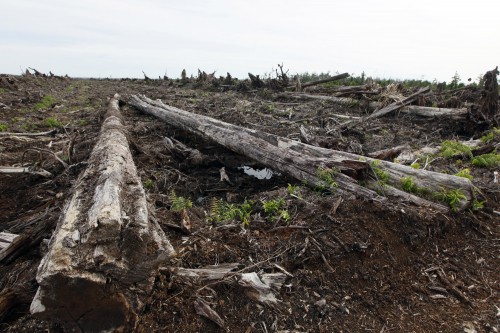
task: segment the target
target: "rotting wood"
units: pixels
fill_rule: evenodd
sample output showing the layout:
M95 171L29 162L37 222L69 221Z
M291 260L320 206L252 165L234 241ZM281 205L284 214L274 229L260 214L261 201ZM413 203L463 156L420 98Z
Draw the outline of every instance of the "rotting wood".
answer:
M114 331L133 330L141 304L141 297L149 292L153 282L152 277L159 264L166 261L174 252L168 240L149 210L144 190L133 161L119 109L119 95L111 99L98 140L91 154L87 169L80 175L73 189L73 193L67 201L57 227L50 241L48 253L44 256L38 269L37 280L40 286L31 305L32 314L62 322L68 331Z
M18 236L19 235L7 232L3 231L5 232L0 232L0 251L8 247Z
M271 134L230 124L208 117L191 113L141 96L133 95L130 104L145 112L153 115L175 126L200 136L208 138L238 153L242 154L274 169L285 173L312 186L328 186L317 171L322 168L335 168L341 172L334 175L335 186L330 188L340 194L348 194L367 199L384 200L385 198L376 193L378 188L370 189L360 185L357 181L343 173L355 174L366 172L371 164L375 163L380 170L388 173L389 177L387 184L397 188L401 186L401 182L409 177L417 187L432 193L454 190L460 190L465 196L454 209L463 209L469 204L472 197L473 186L469 179L423 170L414 169L408 166L349 153L309 145ZM429 206L436 205L422 198L422 202L429 202Z
M46 235L52 228L54 223L54 219L47 219L42 221L13 239L8 246L1 250L0 251L0 263L7 264L13 262L17 258L29 250L32 249L39 244Z
M369 153L368 156L373 158L376 159L387 160L391 161L402 153L402 151L409 150L410 148L411 147L407 144L403 144L405 145L402 145L385 149Z

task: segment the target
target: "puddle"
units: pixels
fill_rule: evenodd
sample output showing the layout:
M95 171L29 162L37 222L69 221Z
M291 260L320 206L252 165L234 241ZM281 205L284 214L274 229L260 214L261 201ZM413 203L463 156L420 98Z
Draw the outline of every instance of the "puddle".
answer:
M247 166L238 167L238 169L242 170L246 174L254 177L261 180L266 180L270 179L274 176L280 176L281 174L272 170L268 168L260 169L255 169L251 167Z

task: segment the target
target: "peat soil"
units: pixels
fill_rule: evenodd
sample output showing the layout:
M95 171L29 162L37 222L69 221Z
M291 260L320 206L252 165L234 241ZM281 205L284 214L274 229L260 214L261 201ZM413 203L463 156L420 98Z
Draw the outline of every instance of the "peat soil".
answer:
M373 202L314 191L297 180L272 171L259 178L247 173L266 167L201 138L195 137L136 110L125 103L132 94L141 93L170 105L239 125L300 140L300 126L304 126L321 146L362 154L403 144L416 148L439 145L443 140L472 138L462 133L463 124L398 114L374 120L343 132L335 131L335 125L345 120L337 115L364 116L367 110L336 105L327 101L298 101L268 90L237 92L160 80L93 80L15 76L12 84L0 89L0 120L4 132L41 132L56 129L54 135L40 137L0 136L0 166L29 166L42 168L53 174L52 179L30 174L0 175L0 230L21 234L41 223L55 223L77 177L85 168L87 159L96 140L109 98L118 92L123 98L122 110L136 164L157 218L178 254L157 273L154 287L140 315L136 332L482 332L496 332L500 329L499 274L499 234L500 185L492 181L495 168L477 168L466 158L434 158L428 166L431 170L450 173L469 167L475 184L486 201L482 210L443 214L395 201ZM29 305L36 291L35 272L46 249L43 242L31 248L12 262L0 264L0 291L16 291L15 306L0 320L0 332L29 332L64 331L55 324L33 318L29 312ZM204 287L206 283L184 280L175 274L175 267L196 268L224 263L238 263L241 272L274 273L286 272L287 278L283 286L274 292L278 302L272 305L259 304L246 296L242 287L228 279ZM246 200L254 203L250 223L245 227L238 221L217 222L210 218L214 197L237 206ZM190 234L172 226L181 224L181 215L171 210L173 192L177 197L190 198L193 204L188 213L191 223ZM164 142L166 137L177 140L207 157L202 164L193 164L183 156L168 149ZM193 302L199 298L205 299L224 321L224 328L197 314ZM266 214L262 203L273 199L285 201L281 208L289 213L289 220ZM220 170L223 166L231 182L221 181ZM67 169L53 154L70 164Z

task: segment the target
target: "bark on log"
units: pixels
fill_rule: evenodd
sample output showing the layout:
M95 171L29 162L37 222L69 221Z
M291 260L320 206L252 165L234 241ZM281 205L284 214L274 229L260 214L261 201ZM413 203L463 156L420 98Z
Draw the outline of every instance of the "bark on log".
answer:
M173 255L173 249L159 225L149 213L144 189L138 176L127 141L126 132L120 116L118 101L119 96L115 95L111 101L96 145L92 151L86 171L78 178L71 197L67 201L57 227L49 243L49 250L38 268L37 279L40 286L31 305L32 314L62 322L69 331L116 331L133 330L142 297L152 285L152 275L160 264Z
M153 115L175 126L200 136L208 138L236 152L249 157L276 170L283 172L299 180L304 181L311 185L322 186L329 186L318 173L318 169L335 167L342 172L334 175L335 181L339 188L332 188L342 194L352 194L367 199L385 200L379 195L373 190L362 186L354 179L343 173L356 174L369 171L369 164L377 163L379 168L389 174L388 184L395 187L400 187L403 179L411 177L416 186L423 188L430 192L439 192L457 189L461 190L466 197L457 208L462 209L468 205L472 195L473 185L468 179L424 170L418 170L407 166L344 152L309 145L264 132L245 128L227 123L208 117L187 112L174 107L165 105L160 101L154 101L144 96L132 96L130 104L145 112ZM442 206L427 201L429 206L441 209Z

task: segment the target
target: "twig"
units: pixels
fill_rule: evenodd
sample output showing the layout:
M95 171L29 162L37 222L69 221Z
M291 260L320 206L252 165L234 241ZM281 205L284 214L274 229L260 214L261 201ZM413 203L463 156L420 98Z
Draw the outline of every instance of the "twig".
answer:
M56 129L49 131L45 132L31 133L20 133L4 132L0 132L0 137L7 136L26 136L30 137L43 136L53 136L57 133L57 129Z

